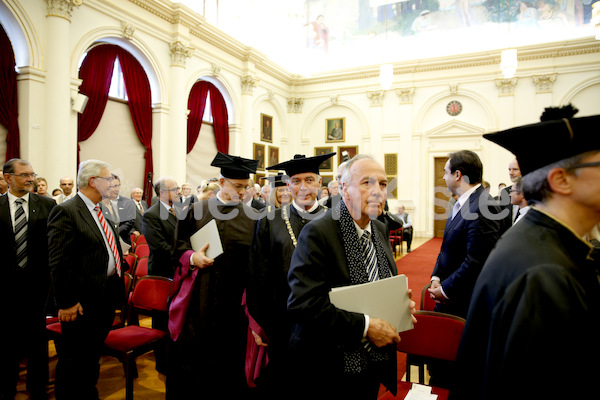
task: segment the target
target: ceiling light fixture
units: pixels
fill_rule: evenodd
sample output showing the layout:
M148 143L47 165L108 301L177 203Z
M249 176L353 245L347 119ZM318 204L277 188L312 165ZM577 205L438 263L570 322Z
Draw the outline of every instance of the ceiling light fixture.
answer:
M504 78L507 79L513 78L516 72L518 64L517 53L517 49L508 49L502 51L501 56L501 68Z

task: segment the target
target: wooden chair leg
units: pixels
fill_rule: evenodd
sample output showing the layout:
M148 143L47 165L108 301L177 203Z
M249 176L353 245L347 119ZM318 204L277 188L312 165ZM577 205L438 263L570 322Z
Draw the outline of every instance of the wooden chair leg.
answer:
M133 400L134 382L134 378L133 373L135 373L137 377L137 370L135 362L135 358L131 352L128 352L124 359L125 370L126 388L126 400Z

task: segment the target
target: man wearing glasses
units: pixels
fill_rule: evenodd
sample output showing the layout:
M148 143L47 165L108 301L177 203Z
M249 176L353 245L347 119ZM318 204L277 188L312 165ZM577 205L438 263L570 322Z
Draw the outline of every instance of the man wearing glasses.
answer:
M99 205L103 198L108 197L113 179L108 163L98 160L87 160L80 163L77 179L79 191L72 199L54 207L48 218L48 240L49 264L62 333L61 345L58 349L58 361L56 369L55 392L57 399L98 399L97 383L99 372L99 362L105 339L113 322L115 309L121 305L124 298L124 285L122 275L127 269L122 253L118 233L112 224L106 221Z
M176 229L173 259L179 266L177 274L196 274L193 287L187 290L185 284L171 303L169 329L173 340L169 350L169 367L166 384L166 399L177 400L188 398L218 398L226 389L228 398L245 398L247 388L244 376L244 367L247 327L247 321L242 308L242 296L245 288L252 233L255 221L259 218L259 213L241 201L249 187L249 174L255 173L259 161L218 153L210 165L221 168L219 180L220 190L215 198L200 201L194 204L185 219L180 220ZM193 249L189 238L207 224L215 220L224 252L213 260L206 256L207 244L200 249ZM174 308L182 297L189 299L189 307Z
M600 115L573 119L577 110L569 106L557 109L546 109L540 123L523 126L483 136L516 154L523 176L523 194L532 207L522 220L505 233L489 256L477 281L471 301L458 358L459 363L458 386L450 395L458 399L529 399L592 398L598 395L594 383L600 374L600 343L598 339L600 307L600 286L596 266L590 256L593 247L581 238L600 221ZM557 368L577 367L577 382L557 377Z
M8 183L9 189L6 195L0 197L0 251L2 255L2 280L4 284L0 293L0 302L4 307L4 316L7 326L0 330L0 342L6 344L0 360L0 399L15 397L19 373L19 361L23 358L27 358L27 388L32 399L44 399L46 395L46 385L48 381L48 358L45 334L45 309L49 291L48 246L46 234L46 226L49 213L56 204L54 200L33 193L34 183L36 175L28 161L20 159L11 159L3 166L3 179Z

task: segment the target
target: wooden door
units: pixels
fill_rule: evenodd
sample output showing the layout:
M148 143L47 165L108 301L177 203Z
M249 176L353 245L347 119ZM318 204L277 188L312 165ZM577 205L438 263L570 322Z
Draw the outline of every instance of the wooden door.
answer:
M434 160L434 225L434 237L443 237L443 235L446 223L448 205L448 201L452 193L447 189L446 184L443 178L444 174L444 167L449 157L436 157Z

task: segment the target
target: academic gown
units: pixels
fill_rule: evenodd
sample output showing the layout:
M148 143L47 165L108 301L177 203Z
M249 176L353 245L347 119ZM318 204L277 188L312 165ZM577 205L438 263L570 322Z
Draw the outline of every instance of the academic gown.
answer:
M312 213L301 213L293 206L288 205L276 210L272 215L268 215L256 223L254 232L251 256L249 282L247 290L247 302L250 314L260 325L266 334L269 345L268 350L269 359L268 374L283 372L284 366L279 362L285 362L291 329L291 324L287 311L287 302L290 292L287 276L291 260L295 247L283 214L284 207L294 236L297 239L303 227L312 220L321 217L327 209L319 205Z
M519 223L506 232L488 258L475 287L458 356L459 376L457 387L450 395L455 399L539 399L594 398L598 395L595 382L600 374L598 359L600 344L598 340L600 305L600 287L593 261L587 257L593 249L566 227L537 209L531 209ZM575 374L571 377L565 372L572 369Z
M216 258L212 266L199 270L191 296L187 315L178 341L170 343L169 358L169 370L167 380L167 399L178 400L188 398L214 398L218 394L234 397L242 394L245 389L244 367L247 321L241 305L246 282L250 247L253 229L257 212L244 204L226 205L214 198L195 203L185 219L179 221L175 234L173 259L178 265L182 254L189 258L191 251L190 236L213 219L216 220L224 252Z

